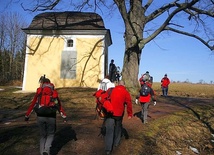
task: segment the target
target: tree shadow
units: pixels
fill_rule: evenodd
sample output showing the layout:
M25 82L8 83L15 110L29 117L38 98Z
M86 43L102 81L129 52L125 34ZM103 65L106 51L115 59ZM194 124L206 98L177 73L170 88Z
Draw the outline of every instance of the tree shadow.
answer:
M71 126L67 126L61 129L57 132L56 133L54 139L52 143L51 151L51 155L57 155L59 151L60 151L62 147L70 141L72 140L76 141L77 140L76 133L72 128Z
M141 115L142 111L141 110L139 111L134 113L133 116L138 118L141 119L142 119L142 113ZM148 118L153 118L149 115L147 115ZM149 108L148 107L148 109L149 109Z
M214 134L214 130L209 122L205 121L205 118L204 120L202 115L201 117L199 113L198 113L193 109L191 107L180 102L178 97L171 97L169 98L172 102L173 101L181 106L186 108L190 110L195 115L197 119L203 123L209 130L212 134Z

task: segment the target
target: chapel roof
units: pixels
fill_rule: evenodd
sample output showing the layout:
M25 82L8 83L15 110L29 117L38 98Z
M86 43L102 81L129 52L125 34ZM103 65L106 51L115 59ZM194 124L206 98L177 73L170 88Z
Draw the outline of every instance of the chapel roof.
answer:
M23 30L105 30L105 28L103 20L101 16L95 13L87 12L79 12L67 11L65 12L47 12L36 15L33 19L31 23L28 28L24 28Z

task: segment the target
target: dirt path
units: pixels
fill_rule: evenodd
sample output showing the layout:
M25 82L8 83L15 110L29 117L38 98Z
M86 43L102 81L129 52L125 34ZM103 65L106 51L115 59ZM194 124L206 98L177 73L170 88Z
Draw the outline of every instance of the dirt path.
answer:
M82 111L68 111L68 113L77 113L75 114L81 113L81 116L79 116L79 119L74 119L77 121L73 121L72 118L64 125L61 118L57 118L57 131L55 139L53 143L54 150L53 150L55 154L62 155L71 155L69 154L76 155L100 155L104 154L104 137L98 136L100 132L100 128L102 124L102 119L94 119L95 113L93 110L89 109L82 113ZM195 99L183 99L172 97L167 98L169 99L164 99L164 102L157 102L156 106L151 105L149 108L149 112L148 123L158 118L186 108L194 104L208 103L212 101L204 99L203 100ZM138 136L135 131L143 131L146 125L142 123L140 119L134 116L131 120L128 120L126 114L124 117L123 125L127 130L129 134L129 138L127 141L123 136L120 146L116 148L114 148L113 155L123 155L131 154L132 149L136 149L135 143L138 139ZM0 123L0 127L13 125L21 126L36 127L34 131L38 131L36 125L36 117L31 117L31 121L27 124L23 121L23 117L20 117L14 120L10 120L11 124L4 124L8 122L6 121ZM38 145L33 148L26 150L26 155L28 155L29 151L31 152L31 155L38 155L39 147ZM133 113L141 111L141 105L133 105ZM77 138L77 140L74 139Z
M68 122L73 128L72 128L75 132L77 136L78 140L77 141L73 141L73 140L69 142L59 151L58 155L64 155L69 152L66 152L66 147L70 147L70 151L69 154L78 154L86 155L84 154L95 155L100 155L104 154L104 138L100 136L98 136L102 122L102 120L100 119L95 119L92 117L94 113L91 113L91 116L89 113L89 117L83 118L77 122L70 123ZM129 134L130 137L127 141L123 136L122 138L121 145L117 148L114 149L113 154L117 155L118 154L122 155L124 151L122 150L125 148L129 150L133 149L131 148L133 147L128 144L134 143L135 140L137 135L133 134L138 130L142 130L145 128L145 124L142 124L141 120L139 118L135 117L134 117L130 120L128 120L126 115L125 114L123 124L124 126L127 130ZM157 105L155 106L151 105L149 109L149 113L148 122L150 122L157 118L162 117L165 115L167 115L179 110L184 109L185 107L177 104L157 103ZM133 105L133 109L134 113L139 111L141 110L141 106L139 105ZM127 151L125 151L125 154L127 154Z

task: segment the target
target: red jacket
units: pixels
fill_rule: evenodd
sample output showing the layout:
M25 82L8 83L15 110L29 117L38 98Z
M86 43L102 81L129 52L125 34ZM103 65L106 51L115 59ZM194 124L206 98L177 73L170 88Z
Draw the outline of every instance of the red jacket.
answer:
M152 98L153 101L156 101L155 97L155 93L153 89L152 89L150 85L148 85L151 89L150 90L150 94L147 96L142 96L140 95L139 99L140 103L145 103L150 102L151 98Z
M123 116L125 108L126 105L127 114L132 117L133 115L132 107L131 96L124 86L123 85L119 85L115 87L112 91L111 96L110 94L111 103L113 107L113 116Z
M38 100L38 98L42 91L42 87L38 87L40 88L37 88L36 94L35 94L33 99L25 115L27 117L29 117L32 112L33 111L36 104ZM53 95L58 96L55 98L57 98L59 106L59 110L63 118L67 117L66 116L66 114L63 108L62 107L61 103L59 99L58 94L56 90L54 90Z
M164 87L169 87L167 86L171 83L170 82L169 78L165 77L163 79L162 77L161 84L162 82L161 86Z

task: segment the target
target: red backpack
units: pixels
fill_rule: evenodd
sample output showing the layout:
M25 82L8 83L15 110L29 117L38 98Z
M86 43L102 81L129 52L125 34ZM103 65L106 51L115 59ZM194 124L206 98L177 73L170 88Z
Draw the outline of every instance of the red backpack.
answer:
M113 112L113 108L110 101L110 95L112 91L112 88L110 88L106 91L100 89L92 95L96 97L96 107L95 109L99 116L102 118L107 117L105 116Z
M39 90L39 95L37 104L34 109L37 114L42 115L47 115L55 113L57 111L59 111L58 98L58 94L56 90L54 89L54 85L51 83L43 83L43 84Z
M40 100L39 102L41 107L42 106L50 107L55 105L55 101L58 96L58 94L56 90L54 90L54 85L51 83L44 83L42 86Z

